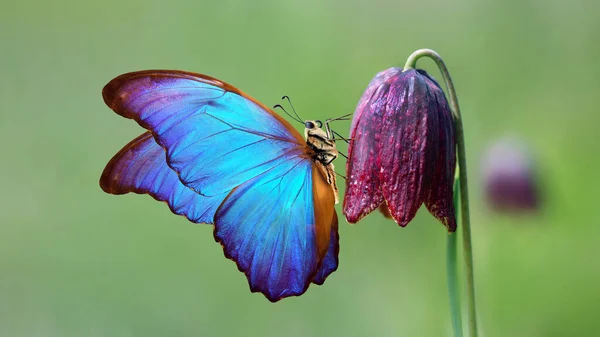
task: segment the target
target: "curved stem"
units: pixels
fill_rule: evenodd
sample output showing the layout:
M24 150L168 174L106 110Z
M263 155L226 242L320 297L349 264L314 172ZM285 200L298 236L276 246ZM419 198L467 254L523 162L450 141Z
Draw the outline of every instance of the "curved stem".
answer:
M420 49L411 54L407 60L404 71L414 68L418 59L422 57L428 57L434 60L443 76L444 81L448 92L450 107L454 117L456 136L458 165L460 177L460 197L462 228L464 262L465 266L468 326L470 337L477 337L477 326L475 298L474 277L470 221L468 194L468 187L464 133L460 111L455 89L446 65L439 54L430 49Z

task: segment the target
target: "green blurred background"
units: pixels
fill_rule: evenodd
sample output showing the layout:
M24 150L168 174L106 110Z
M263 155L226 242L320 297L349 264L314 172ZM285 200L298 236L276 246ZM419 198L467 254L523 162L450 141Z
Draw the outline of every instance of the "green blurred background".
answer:
M464 118L468 151L478 304L482 336L600 336L600 243L598 131L600 3L596 1L473 0L404 2L372 1L110 1L55 1L3 2L0 6L0 270L0 336L450 336L444 265L445 229L422 209L409 227L402 229L376 212L355 226L341 221L340 267L323 286L311 286L305 295L272 304L259 294L250 294L246 280L213 240L211 225L194 225L146 195L111 196L102 192L98 185L99 174L115 152L143 131L133 122L117 116L102 102L101 89L111 78L125 72L153 68L180 69L208 74L231 83L268 105L279 103L281 95L289 94L303 118L329 118L352 112L363 90L375 73L391 66L402 66L410 52L427 46L443 55L457 87ZM508 133L530 142L545 178L546 204L541 214L515 218L490 214L481 199L479 168L481 153L488 143ZM432 61L422 60L418 64L440 79ZM350 123L341 122L336 127L346 135ZM335 164L343 172L343 158Z

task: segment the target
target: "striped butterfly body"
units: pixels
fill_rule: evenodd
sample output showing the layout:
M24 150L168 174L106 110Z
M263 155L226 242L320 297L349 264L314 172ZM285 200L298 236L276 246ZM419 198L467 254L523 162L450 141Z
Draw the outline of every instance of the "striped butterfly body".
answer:
M305 137L307 144L314 152L313 159L317 161L322 165L327 181L333 189L335 197L335 203L339 203L338 192L333 162L338 157L338 151L336 147L334 138L328 127L326 130L321 129L322 124L321 121L315 120L308 120L304 122L305 126Z
M109 161L100 178L100 186L106 192L112 194L138 193L147 194L167 204L173 213L184 216L194 223L214 224L214 237L223 247L225 256L233 260L248 279L251 291L263 293L270 301L303 294L311 283L320 284L337 268L339 247L338 220L334 207L338 200L333 161L338 155L330 131L321 130L319 121L305 121L305 137L273 111L233 86L209 76L180 71L148 70L121 75L109 82L103 90L103 97L106 104L119 115L134 120L147 131L126 145Z

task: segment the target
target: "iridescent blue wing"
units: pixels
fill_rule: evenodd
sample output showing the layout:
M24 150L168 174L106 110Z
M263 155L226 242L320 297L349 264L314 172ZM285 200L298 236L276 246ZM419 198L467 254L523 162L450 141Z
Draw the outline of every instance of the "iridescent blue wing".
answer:
M273 302L285 297L299 295L305 292L311 281L315 279L320 264L326 254L329 242L333 212L333 192L329 189L316 187L326 183L319 173L312 170L312 163L300 157L285 163L236 187L219 208L215 217L215 238L224 245L226 256L237 262L238 268L247 275L252 291L260 291ZM328 210L313 207L316 200L331 206ZM321 192L330 192L323 195L316 195ZM327 269L325 273L332 272Z
M118 76L103 89L105 103L121 116L133 119L150 131L159 145L166 150L166 162L177 174L183 185L204 196L227 196L216 212L214 218L216 240L223 244L226 256L232 258L248 278L252 291L260 291L272 301L285 297L302 294L319 273L319 281L333 271L329 252L332 235L334 197L332 188L326 183L321 170L311 157L311 151L297 130L272 111L232 86L218 80L203 75L174 71L145 71ZM337 241L333 249L337 254ZM324 258L329 263L322 265Z
M151 131L159 144L166 149L168 163L179 175L182 182L201 194L212 196L226 192L246 181L286 161L291 157L305 154L308 149L302 136L286 121L266 107L235 88L223 82L203 75L171 71L144 71L120 75L105 86L103 93L106 104L123 117L134 119L142 126Z
M191 221L197 223L213 223L214 214L226 195L218 197L206 197L199 194L182 184L177 175L167 164L165 151L155 141L150 132L145 132L125 146L112 158L105 168L100 179L100 186L106 192L112 194L123 194L128 193L149 194L157 200L166 202L173 213L185 216Z
M334 210L332 223L331 228L330 241L329 245L328 250L316 275L313 281L314 284L322 285L327 277L338 268L339 239L338 226L338 220L337 215Z

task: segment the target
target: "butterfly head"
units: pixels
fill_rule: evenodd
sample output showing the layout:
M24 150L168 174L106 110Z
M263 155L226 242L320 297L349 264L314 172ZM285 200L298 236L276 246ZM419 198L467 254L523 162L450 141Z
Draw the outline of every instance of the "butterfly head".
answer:
M311 145L317 145L316 148L322 148L317 144L325 144L334 146L334 143L330 136L326 131L322 129L323 123L319 120L305 120L304 123L305 129L305 133L304 131L306 141Z
M323 127L322 126L322 122L319 120L307 120L305 121L304 122L305 128L308 130L319 128Z

